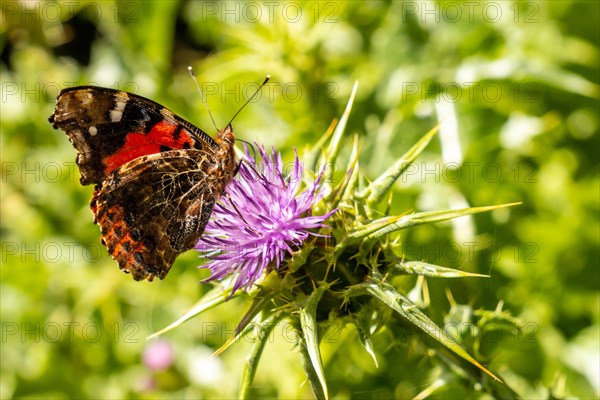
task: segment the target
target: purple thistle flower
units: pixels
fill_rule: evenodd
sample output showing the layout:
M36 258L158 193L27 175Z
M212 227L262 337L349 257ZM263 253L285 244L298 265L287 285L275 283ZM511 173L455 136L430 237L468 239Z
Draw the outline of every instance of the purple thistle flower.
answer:
M207 281L220 279L230 274L238 274L231 294L241 288L248 289L263 273L269 266L279 268L286 254L291 254L300 247L309 236L323 236L311 230L326 226L324 222L335 210L321 216L312 216L312 208L322 197L321 186L322 172L308 188L300 191L304 169L296 153L294 162L288 177L284 177L284 166L280 155L273 150L269 156L263 146L258 146L262 161L258 162L251 157L246 148L246 157L252 165L248 165L248 161L242 162L238 174L228 186L225 194L215 206L210 220L196 247L208 261L202 268L210 268L212 275Z

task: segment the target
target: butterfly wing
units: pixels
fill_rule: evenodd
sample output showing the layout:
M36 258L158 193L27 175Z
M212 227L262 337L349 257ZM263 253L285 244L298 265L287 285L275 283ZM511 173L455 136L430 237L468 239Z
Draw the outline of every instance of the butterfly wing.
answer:
M78 152L76 160L81 174L82 185L99 184L114 170L127 162L144 155L153 154L174 149L195 149L200 150L210 147L217 150L219 145L206 133L152 100L130 93L107 88L88 86L80 86L62 90L58 97L54 113L49 119L55 128L64 130Z
M217 165L212 154L199 150L174 150L158 154L143 156L116 169L94 194L91 204L96 223L100 225L102 234L101 240L123 271L130 272L135 280L152 279L157 276L161 279L165 277L177 256L182 252L191 248L196 244L208 221L216 198L221 194L216 192L219 186L212 182L213 177L206 173Z
M95 222L101 227L101 240L123 271L131 273L135 280L151 280L155 277L164 278L178 255L196 244L208 221L215 201L223 192L225 187L233 177L235 159L233 148L235 139L231 126L218 133L216 141L201 130L153 101L130 93L90 86L85 86L63 90L59 95L54 113L50 118L55 128L63 129L78 152L77 161L81 174L81 184L96 184L91 204Z

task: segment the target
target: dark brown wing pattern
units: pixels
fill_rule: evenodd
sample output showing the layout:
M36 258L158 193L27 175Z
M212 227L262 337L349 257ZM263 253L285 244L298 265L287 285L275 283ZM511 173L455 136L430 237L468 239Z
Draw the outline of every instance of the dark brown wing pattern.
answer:
M107 88L88 86L82 86L65 89L59 94L55 110L50 120L54 127L65 131L78 152L77 161L81 174L82 185L101 183L109 173L126 162L143 155L153 154L172 149L202 149L208 147L218 150L218 146L213 138L197 127L176 115L156 102L134 94Z
M131 273L134 279L152 281L154 277L164 278L178 255L194 246L204 230L216 201L233 177L235 166L233 145L235 140L231 126L219 132L214 140L204 132L153 101L128 93L98 87L81 87L64 90L59 96L54 114L49 118L55 127L65 131L78 152L77 161L81 174L81 184L97 184L91 203L95 223L101 227L101 241L123 271Z
M213 190L210 177L203 171L215 166L214 155L195 150L174 150L169 152L140 157L117 169L94 194L90 205L95 217L94 221L101 227L102 236L101 240L122 270L131 272L135 280L151 279L155 276L164 279L178 254L191 248L196 244L208 221L216 198L221 194Z

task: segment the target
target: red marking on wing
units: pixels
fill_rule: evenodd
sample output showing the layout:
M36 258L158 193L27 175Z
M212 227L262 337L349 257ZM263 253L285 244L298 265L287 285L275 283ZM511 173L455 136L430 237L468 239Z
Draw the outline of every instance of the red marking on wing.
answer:
M131 132L126 135L125 142L119 151L104 159L105 171L107 175L120 166L136 158L146 155L159 153L161 145L174 149L182 149L186 143L193 148L193 141L188 131L182 128L177 139L173 138L173 134L177 128L178 124L173 124L166 121L161 121L153 126L151 130L147 134Z

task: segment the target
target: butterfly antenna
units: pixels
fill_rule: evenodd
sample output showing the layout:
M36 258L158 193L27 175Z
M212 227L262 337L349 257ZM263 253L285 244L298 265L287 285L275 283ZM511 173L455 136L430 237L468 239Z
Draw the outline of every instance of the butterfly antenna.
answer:
M219 131L219 129L217 126L206 100L204 97L199 84L191 66L188 66L188 71L191 77L195 84L203 102L207 110L209 115L216 130Z
M268 74L263 82L254 93L242 106L235 114L231 119L228 124L229 126L232 122L237 116L245 107L248 103L252 101L260 91L266 84L270 79L272 77Z

